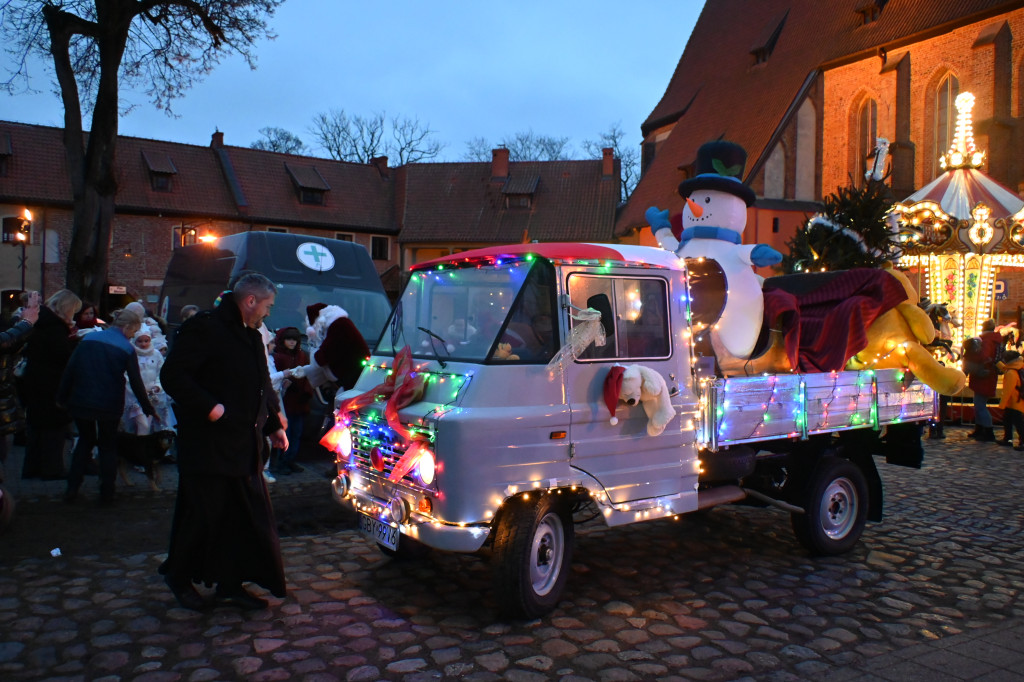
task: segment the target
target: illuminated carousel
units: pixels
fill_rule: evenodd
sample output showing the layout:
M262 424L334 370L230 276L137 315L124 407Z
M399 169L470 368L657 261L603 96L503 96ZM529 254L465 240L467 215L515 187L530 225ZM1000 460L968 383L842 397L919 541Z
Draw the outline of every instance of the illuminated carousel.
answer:
M979 170L985 159L985 152L974 147L971 117L975 97L966 91L956 98L957 122L954 140L948 152L940 158L941 175L893 208L892 212L899 223L904 252L898 264L900 268L918 272L920 294L935 303L945 303L952 318L962 320L962 326L952 328L952 346L957 349L965 338L980 335L982 322L993 316L996 276L1001 268L1024 268L1024 201Z

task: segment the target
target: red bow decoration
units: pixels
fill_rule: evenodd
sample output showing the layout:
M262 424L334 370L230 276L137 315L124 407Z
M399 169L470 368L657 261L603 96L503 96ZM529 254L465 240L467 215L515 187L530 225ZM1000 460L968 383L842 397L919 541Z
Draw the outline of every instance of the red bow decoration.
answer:
M359 395L347 400L339 407L336 417L336 424L321 440L321 444L330 450L333 439L330 434L336 429L345 428L348 414L373 403L382 398L388 398L383 414L389 426L405 443L415 440L420 436L401 423L398 413L400 409L422 399L425 389L425 378L415 373L410 346L406 345L395 356L392 371L382 383Z

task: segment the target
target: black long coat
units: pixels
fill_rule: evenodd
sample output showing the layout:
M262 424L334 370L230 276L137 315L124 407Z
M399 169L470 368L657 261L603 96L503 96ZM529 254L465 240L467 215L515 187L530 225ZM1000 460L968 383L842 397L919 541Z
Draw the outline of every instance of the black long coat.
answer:
M161 383L173 401L178 424L178 464L181 474L210 474L244 478L259 471L263 464L264 434L277 430L281 425L276 413L268 413L268 397L272 391L261 333L244 325L238 308L231 294L226 294L217 308L197 314L183 325L161 371ZM217 404L224 404L225 414L215 423L206 417Z
M32 334L22 352L27 364L21 383L29 425L42 428L61 428L72 420L66 411L57 407L56 396L63 372L74 349L74 343L70 336L70 326L47 306L41 306L38 319L34 326Z

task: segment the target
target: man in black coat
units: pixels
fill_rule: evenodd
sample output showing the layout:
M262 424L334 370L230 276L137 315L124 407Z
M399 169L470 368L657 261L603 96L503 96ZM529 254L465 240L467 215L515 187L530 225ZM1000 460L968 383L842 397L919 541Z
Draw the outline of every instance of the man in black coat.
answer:
M185 322L161 371L161 384L173 401L178 424L178 453L179 485L167 560L159 569L181 606L199 611L211 604L194 589L193 582L216 584L215 603L249 609L265 608L268 602L245 591L242 582L254 582L280 598L287 594L275 520L262 470L265 456L265 436L269 435L273 446L287 450L287 437L276 412L267 409L273 394L262 337L257 329L273 307L276 290L273 283L261 274L244 275L213 310L202 312Z

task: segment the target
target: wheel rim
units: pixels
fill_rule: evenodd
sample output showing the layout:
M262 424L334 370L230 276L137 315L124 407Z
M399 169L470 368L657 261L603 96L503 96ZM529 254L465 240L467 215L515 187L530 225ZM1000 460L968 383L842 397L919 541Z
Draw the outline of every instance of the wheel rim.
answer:
M534 533L530 557L530 579L533 590L537 595L543 596L549 593L555 585L561 572L564 553L564 530L561 519L557 514L549 513L542 518Z
M856 524L859 503L856 489L852 481L846 478L837 478L828 485L824 492L819 516L821 527L827 537L833 540L840 540L847 536Z

